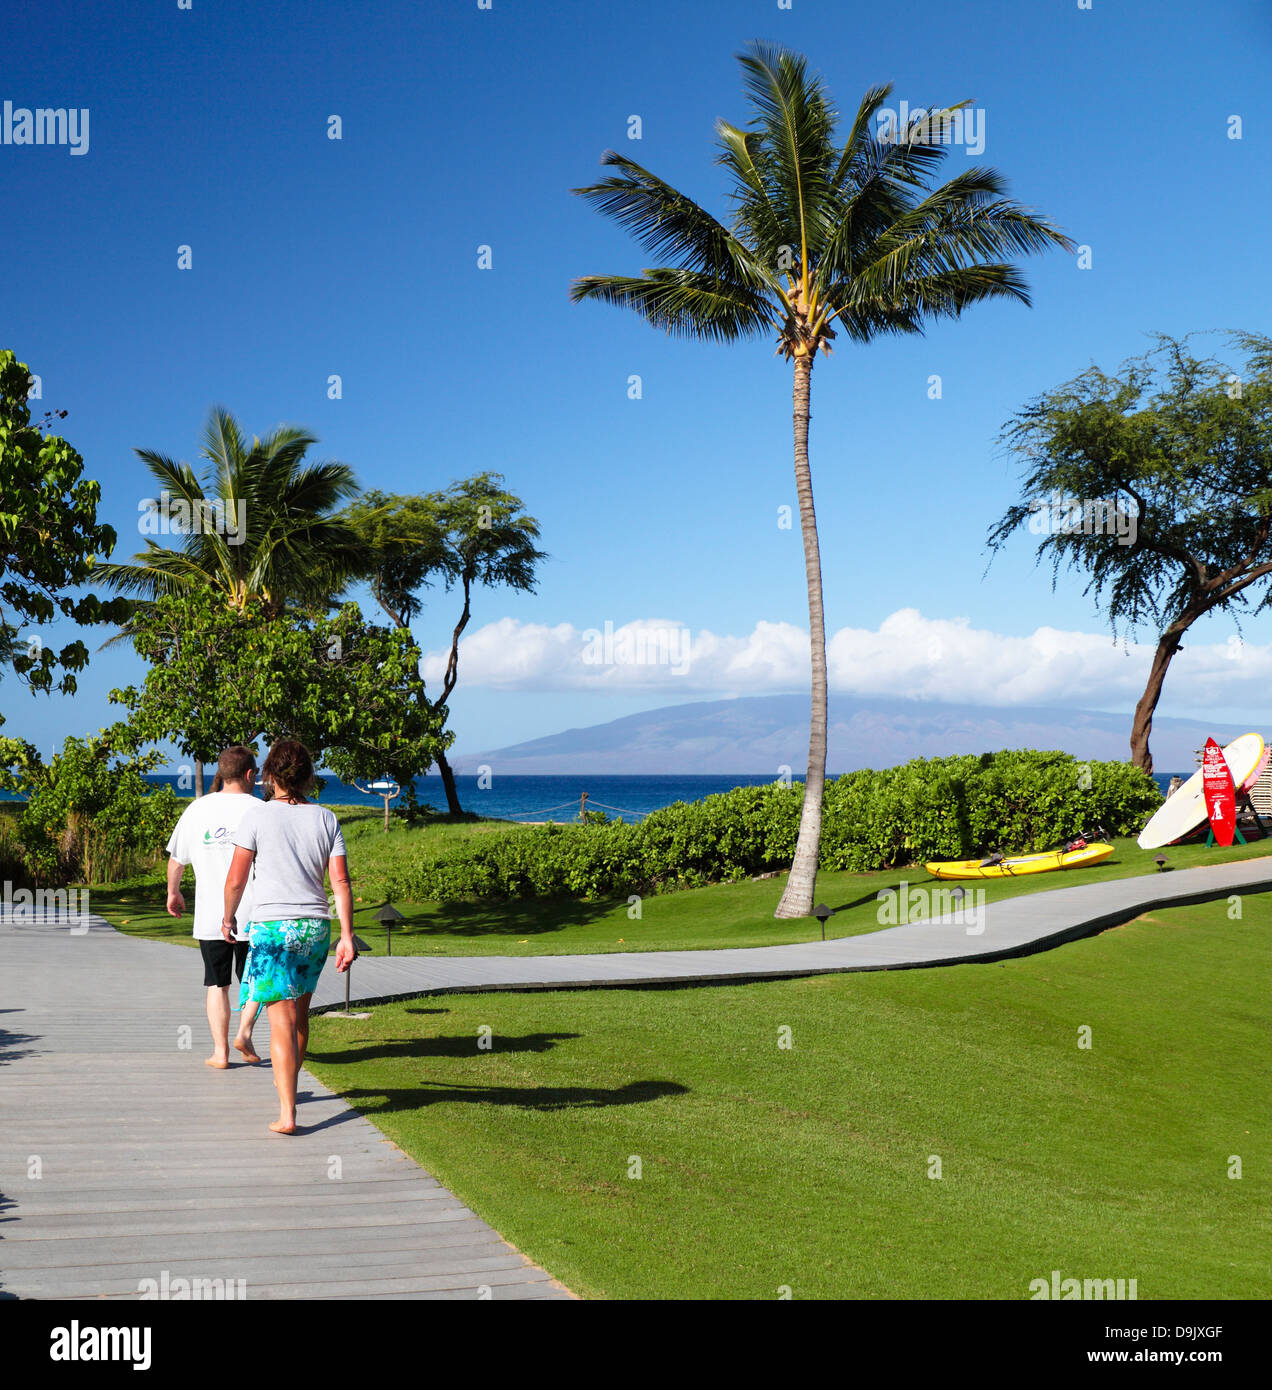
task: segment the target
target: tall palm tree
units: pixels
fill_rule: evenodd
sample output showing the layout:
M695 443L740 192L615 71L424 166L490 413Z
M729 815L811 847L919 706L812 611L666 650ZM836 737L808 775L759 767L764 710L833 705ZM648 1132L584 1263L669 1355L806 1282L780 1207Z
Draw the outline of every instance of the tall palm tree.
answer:
M317 437L301 429L284 425L248 444L237 421L226 409L214 407L202 436L200 452L208 464L202 481L190 465L152 450L135 450L161 488L150 515L179 542L168 548L147 537L146 548L129 562L99 565L94 573L117 592L132 596L133 612L163 594L206 587L222 594L227 605L242 612L249 597L262 599L264 613L271 617L289 609L324 609L365 561L358 535L337 510L359 490L352 468L334 460L307 464L304 458ZM196 795L202 792L202 766L195 765ZM129 638L127 623L111 642Z
M959 106L921 115L893 134L871 127L892 89L883 85L865 93L842 146L835 143L838 118L822 83L799 54L758 42L738 56L754 116L746 130L718 120L719 161L732 177L731 214L727 227L687 196L631 160L608 150L601 160L617 172L575 193L629 230L645 249L671 261L635 276L590 274L570 287L573 301L595 299L631 309L673 335L725 343L776 332L778 349L793 366L794 463L805 559L810 625L812 704L808 768L796 853L776 917L807 916L813 907L820 842L827 734L827 684L820 558L808 455L812 363L839 331L858 344L889 333L920 333L933 318L956 317L970 304L999 296L1030 303L1025 282L1009 259L1073 243L1050 223L1006 197L1004 178L988 167L968 168L935 188L928 177L948 152L941 143Z

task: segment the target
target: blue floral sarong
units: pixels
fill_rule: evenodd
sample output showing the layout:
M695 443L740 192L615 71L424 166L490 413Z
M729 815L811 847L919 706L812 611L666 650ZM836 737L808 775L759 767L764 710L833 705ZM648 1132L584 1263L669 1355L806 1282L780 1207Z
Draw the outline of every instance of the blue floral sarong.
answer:
M330 947L330 919L302 918L250 923L250 950L240 986L239 1007L253 1001L263 1005L296 998L315 990Z

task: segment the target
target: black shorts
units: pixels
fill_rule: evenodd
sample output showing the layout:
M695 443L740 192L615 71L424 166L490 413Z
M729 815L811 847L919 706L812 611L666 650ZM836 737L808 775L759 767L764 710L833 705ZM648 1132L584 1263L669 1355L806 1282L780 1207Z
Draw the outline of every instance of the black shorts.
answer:
M204 986L228 988L231 983L231 968L233 964L238 980L242 979L250 944L245 941L232 943L221 940L200 940L200 947L204 965Z

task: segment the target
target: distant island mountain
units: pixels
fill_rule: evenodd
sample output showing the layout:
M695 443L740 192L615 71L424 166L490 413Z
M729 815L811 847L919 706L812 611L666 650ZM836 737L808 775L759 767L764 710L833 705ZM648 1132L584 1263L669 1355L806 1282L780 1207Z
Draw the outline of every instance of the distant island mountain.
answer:
M807 761L809 696L791 694L678 704L481 753L452 756L456 772L473 773L484 763L505 774L551 774L602 773L621 775L772 773L784 765L801 774ZM895 765L913 758L1022 748L1059 749L1083 758L1127 760L1131 715L1048 707L992 707L890 698L830 697L829 773ZM1207 725L1192 719L1158 718L1154 722L1151 744L1156 769L1189 772L1197 765L1193 753L1212 735L1224 744L1247 729L1233 725Z

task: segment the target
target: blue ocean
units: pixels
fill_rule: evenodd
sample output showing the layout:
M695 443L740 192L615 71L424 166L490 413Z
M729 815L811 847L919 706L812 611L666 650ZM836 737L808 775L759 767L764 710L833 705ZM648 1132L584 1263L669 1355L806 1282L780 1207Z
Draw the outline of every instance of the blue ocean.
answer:
M638 820L652 811L679 801L692 801L740 786L762 785L774 779L764 774L704 775L495 775L487 788L480 787L476 775L456 776L457 789L463 809L485 817L515 820L569 820L577 818L584 793L588 809L603 811L613 819ZM325 804L364 805L381 810L382 799L362 793L328 775L318 799ZM445 811L446 801L440 776L416 778L416 792L420 803ZM176 775L154 775L147 780L173 786L181 796L193 796L191 788L178 785ZM1164 794L1173 773L1154 774L1154 779ZM14 800L11 794L0 792L0 800ZM208 770L206 786L210 787L213 768Z

